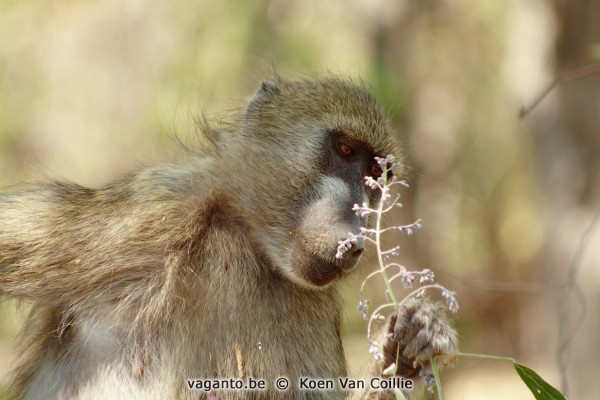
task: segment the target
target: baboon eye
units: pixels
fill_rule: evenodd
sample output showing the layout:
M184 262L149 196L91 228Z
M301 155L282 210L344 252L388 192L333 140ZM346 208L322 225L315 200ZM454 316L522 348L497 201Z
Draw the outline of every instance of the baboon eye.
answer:
M344 143L339 142L338 144L338 148L341 155L346 157L354 155L354 151L353 148L348 145Z
M383 171L382 170L378 165L372 165L370 168L370 176L374 179L375 179L379 178L382 174Z

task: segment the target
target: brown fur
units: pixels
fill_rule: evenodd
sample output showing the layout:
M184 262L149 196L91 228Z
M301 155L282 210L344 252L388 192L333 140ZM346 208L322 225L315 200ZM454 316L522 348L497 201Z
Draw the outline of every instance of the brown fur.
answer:
M15 193L0 195L0 294L34 303L25 325L12 391L14 398L97 398L166 399L206 398L209 393L187 390L186 378L230 377L266 378L267 392L217 392L218 399L251 398L262 399L341 398L342 392L279 392L272 387L275 377L285 376L294 381L301 376L338 378L347 374L340 336L340 310L337 281L355 268L360 252L337 261L333 256L337 242L349 231L367 223L350 212L352 203L377 199L361 182L374 156L397 152L386 120L370 91L343 80L264 82L239 118L220 131L204 123L211 145L180 162L142 170L99 190L60 182L31 186ZM336 155L334 131L341 132L355 143L360 157L345 160ZM384 365L376 365L370 374L380 374ZM369 394L382 398L390 393ZM435 349L435 354L450 348Z

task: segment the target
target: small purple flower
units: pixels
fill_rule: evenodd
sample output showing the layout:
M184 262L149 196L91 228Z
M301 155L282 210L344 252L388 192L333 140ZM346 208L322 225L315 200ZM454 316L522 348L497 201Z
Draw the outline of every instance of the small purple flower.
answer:
M449 309L452 313L456 313L459 309L459 305L457 300L456 297L456 291L442 290L442 295L444 298L447 304Z
M369 306L369 300L361 298L358 305L358 311L362 313L365 320L367 319L368 310Z
M434 375L429 371L427 371L424 369L422 369L419 374L420 376L423 380L429 392L434 393L434 390L436 383Z

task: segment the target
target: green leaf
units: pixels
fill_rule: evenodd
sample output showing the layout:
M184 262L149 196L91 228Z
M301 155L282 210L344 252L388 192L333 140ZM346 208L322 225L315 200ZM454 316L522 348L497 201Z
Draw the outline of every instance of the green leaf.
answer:
M556 389L546 382L534 371L518 363L513 363L514 366L517 372L523 381L531 391L536 400L566 400L566 397L563 395Z
M383 371L383 375L386 376L392 376L396 374L397 368L396 363L393 363Z
M406 398L399 389L395 388L394 387L393 392L396 398L396 400L406 400Z

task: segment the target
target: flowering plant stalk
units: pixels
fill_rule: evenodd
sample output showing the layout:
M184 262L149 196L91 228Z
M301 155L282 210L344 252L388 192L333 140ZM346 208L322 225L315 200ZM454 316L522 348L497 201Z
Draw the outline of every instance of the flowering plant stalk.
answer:
M403 232L410 236L422 227L421 218L410 224L396 226L382 227L382 221L383 215L398 207L402 207L399 194L392 195L392 191L398 187L409 187L408 183L396 175L402 168L393 156L389 155L384 158L375 158L381 169L382 175L376 179L369 177L365 177L365 183L370 189L379 191L380 198L375 208L371 208L366 202L361 205L355 204L352 210L361 217L372 215L375 217L375 228L369 228L361 227L358 234L349 233L347 238L339 242L338 251L336 257L340 258L360 239L373 244L376 248L379 268L367 276L361 285L358 309L368 321L367 330L367 335L370 346L369 351L378 362L384 359L379 344L374 338L372 327L374 321L380 321L386 318L381 312L390 308L399 309L403 303L412 297L421 297L429 290L439 290L444 298L449 309L453 313L457 312L459 307L456 297L456 293L434 282L434 273L429 269L424 269L420 271L410 271L399 263L389 261L393 257L399 255L399 246L384 250L382 243L383 235L395 232ZM364 289L367 282L377 276L381 277L385 284L386 297L390 301L379 306L368 315L369 300L364 297ZM398 300L392 286L395 281L400 281L405 289L413 289L404 298ZM434 362L432 362L433 373L422 372L422 376L431 390L436 382L433 375L438 377ZM385 374L395 375L397 359L395 364L386 369ZM438 395L443 399L441 388L438 381ZM404 398L400 392L396 391L397 398ZM418 287L412 288L416 282Z
M368 321L367 335L370 346L369 351L378 362L384 359L379 346L372 333L372 322L387 319L381 312L391 307L397 310L411 297L421 297L429 290L439 290L451 312L456 313L459 308L455 293L434 282L434 273L429 268L418 271L410 271L397 262L390 262L390 258L399 255L399 245L389 249L382 248L382 235L393 232L404 232L410 236L422 227L421 219L406 225L382 227L382 216L397 207L403 207L398 193L392 198L392 190L399 186L408 187L407 182L397 177L397 173L403 168L391 154L383 158L375 157L383 173L376 179L366 176L365 183L370 189L380 191L380 198L376 208L372 208L366 203L359 205L355 204L353 210L360 216L375 215L375 228L360 228L359 234L349 233L347 238L339 242L336 257L341 258L360 239L375 245L377 253L379 268L367 276L361 285L358 309ZM465 353L458 352L456 356L461 357L507 361L512 363L519 376L527 386L537 400L567 400L560 392L546 382L534 371L518 363L513 358L490 355ZM369 315L368 311L369 301L364 296L364 289L367 282L377 276L381 276L385 284L386 297L389 301L379 306ZM421 376L431 392L436 385L439 400L445 399L435 357L430 358L431 372L421 371ZM412 290L399 302L391 284L400 280L404 288ZM395 375L399 353L395 363L384 370L384 375ZM393 389L397 400L405 399L404 395L397 389ZM415 283L420 286L413 289Z

